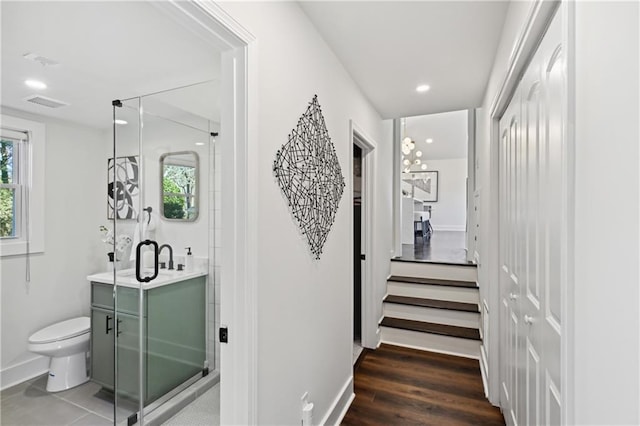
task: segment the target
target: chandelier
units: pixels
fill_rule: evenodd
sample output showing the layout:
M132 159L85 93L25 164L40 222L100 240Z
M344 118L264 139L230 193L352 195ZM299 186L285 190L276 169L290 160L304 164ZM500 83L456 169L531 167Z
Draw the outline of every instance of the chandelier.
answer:
M422 151L416 149L416 144L410 137L406 135L406 119L404 119L404 138L402 141L401 150L403 155L402 158L403 173L409 173L417 168L423 170L427 170L427 165L423 163L421 158L423 155Z

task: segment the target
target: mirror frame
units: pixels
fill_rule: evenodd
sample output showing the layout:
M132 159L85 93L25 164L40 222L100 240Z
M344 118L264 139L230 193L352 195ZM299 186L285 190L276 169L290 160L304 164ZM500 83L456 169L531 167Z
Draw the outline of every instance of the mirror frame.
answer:
M161 155L159 159L160 181L160 197L159 201L160 207L160 214L161 218L168 221L183 222L194 222L198 220L200 216L200 186L201 184L200 173L199 154L195 151L179 151L175 152L169 152ZM192 219L188 219L166 218L164 212L164 187L163 183L164 177L164 161L167 157L175 155L185 155L188 154L192 154L195 158L195 172L196 186L194 194L195 201L194 205L196 209L196 214Z

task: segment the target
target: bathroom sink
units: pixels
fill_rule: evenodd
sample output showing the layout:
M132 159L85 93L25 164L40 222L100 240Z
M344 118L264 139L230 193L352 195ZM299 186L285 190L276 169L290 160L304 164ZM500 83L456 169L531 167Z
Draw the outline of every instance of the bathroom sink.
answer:
M170 270L160 269L158 272L158 278L162 278L166 277L166 278L178 276L178 274L184 275L183 271ZM127 269L125 270L121 270L116 273L117 276L126 277L131 277L136 278L136 273L135 269ZM152 276L154 272L153 269L149 269L145 268L140 273L141 277Z
M149 289L179 282L193 278L206 275L206 272L200 270L194 271L181 271L164 269L160 269L156 278L148 282L139 282L136 277L136 273L135 269L124 269L116 272L116 281L117 285L136 288ZM114 279L113 272L102 272L96 274L90 275L86 278L91 282L97 282L109 284L114 284ZM141 271L141 277L153 276L154 271L150 268L146 268Z

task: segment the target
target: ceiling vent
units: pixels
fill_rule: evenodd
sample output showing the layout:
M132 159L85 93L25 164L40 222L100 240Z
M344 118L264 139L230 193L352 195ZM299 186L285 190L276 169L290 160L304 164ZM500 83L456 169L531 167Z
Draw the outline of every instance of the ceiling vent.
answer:
M70 105L68 103L50 98L39 95L33 95L24 99L28 102L51 108L57 108Z
M28 53L23 55L23 58L32 61L39 63L44 67L49 66L56 66L60 63L54 60L34 53Z

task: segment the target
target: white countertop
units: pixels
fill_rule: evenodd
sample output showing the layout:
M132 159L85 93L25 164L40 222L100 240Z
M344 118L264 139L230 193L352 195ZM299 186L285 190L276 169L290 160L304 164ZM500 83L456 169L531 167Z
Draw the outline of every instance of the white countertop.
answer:
M207 275L205 271L200 270L192 271L181 271L164 269L160 269L157 277L153 280L147 283L143 282L138 282L136 278L135 269L118 270L116 274L117 285L126 287L139 288L146 290L183 281L189 279ZM101 272L87 276L87 279L91 282L97 282L114 285L114 272ZM153 276L153 270L151 269L143 269L140 276Z

